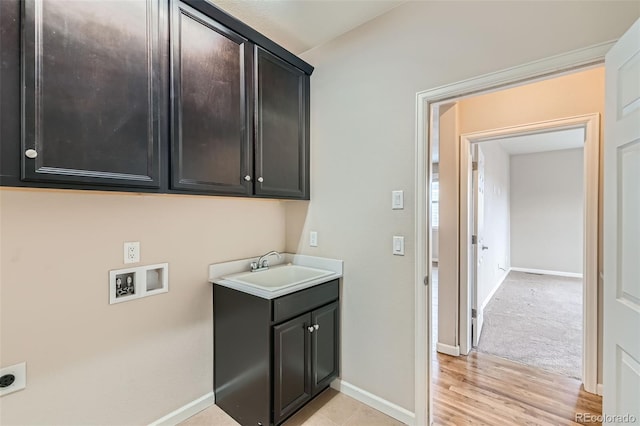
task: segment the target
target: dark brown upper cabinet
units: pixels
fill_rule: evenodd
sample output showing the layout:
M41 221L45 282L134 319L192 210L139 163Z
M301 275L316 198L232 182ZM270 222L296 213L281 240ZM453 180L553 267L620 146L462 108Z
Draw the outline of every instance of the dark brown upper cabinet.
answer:
M255 194L263 196L309 199L309 75L256 45L255 52L255 168L256 179Z
M178 0L174 0L172 8L172 95L172 188L218 194L242 194L278 198L306 199L309 192L308 111L309 75L238 35L211 18Z
M250 99L247 95L250 91L252 64L252 50L247 40L203 14L179 1L173 0L172 5L171 31L172 131L171 147L172 159L172 188L224 194L252 194L253 155L251 140L252 125Z
M309 80L313 67L256 31L204 0L121 0L99 1L58 0L0 0L2 31L0 55L0 114L0 185L164 193L182 193L296 199L309 199Z
M25 0L23 4L22 77L22 109L21 178L26 181L75 183L98 185L159 188L160 184L160 129L164 124L161 117L162 93L159 47L161 33L159 4L156 0L138 1L110 1L106 2Z

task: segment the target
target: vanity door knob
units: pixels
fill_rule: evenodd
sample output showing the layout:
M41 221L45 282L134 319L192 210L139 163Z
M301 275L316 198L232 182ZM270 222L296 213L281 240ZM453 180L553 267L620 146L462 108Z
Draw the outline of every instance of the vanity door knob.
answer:
M250 175L246 175L245 177L244 175L244 180L247 181L251 181L251 177Z
M34 159L36 158L38 154L36 150L32 149L28 149L25 151L25 155L27 158Z
M319 325L317 324L316 324L313 326L315 330L318 330L319 329Z
M308 327L307 328L310 333L313 333L315 329L314 326L310 326Z
M258 180L258 182L262 183L264 181L263 177L259 177Z

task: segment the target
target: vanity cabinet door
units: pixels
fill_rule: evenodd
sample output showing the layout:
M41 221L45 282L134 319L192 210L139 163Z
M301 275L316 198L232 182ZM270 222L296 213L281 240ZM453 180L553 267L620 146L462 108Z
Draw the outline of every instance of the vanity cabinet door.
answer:
M137 1L115 0L111 1L25 0L23 4L22 38L23 100L22 118L23 131L21 147L21 178L26 181L70 183L159 188L160 184L160 133L164 106L166 101L160 60L161 32L159 4L156 0Z
M315 329L312 335L312 363L311 367L312 375L312 395L314 396L330 385L333 380L338 377L339 371L339 304L337 301L312 312L312 325Z
M309 199L309 76L302 71L261 48L256 46L255 51L256 74L255 87L255 133L256 137L255 146L255 194L268 197Z
M280 423L310 399L311 395L311 333L309 329L311 325L311 314L308 313L273 327L274 351L274 366L273 370L274 390L273 400L274 404L274 424Z
M250 108L248 104L248 86L251 82L252 62L252 50L248 41L214 20L179 1L173 0L172 5L171 41L172 45L172 85L173 89L172 106L172 188L206 193L250 195L253 189Z

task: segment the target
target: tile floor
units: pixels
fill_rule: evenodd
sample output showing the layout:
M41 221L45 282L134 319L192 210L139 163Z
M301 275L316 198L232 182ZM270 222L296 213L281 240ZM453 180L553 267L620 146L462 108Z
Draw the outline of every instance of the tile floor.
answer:
M283 424L284 426L400 426L402 423L343 394L329 388L321 394ZM218 407L214 405L181 423L181 426L237 426L238 424Z

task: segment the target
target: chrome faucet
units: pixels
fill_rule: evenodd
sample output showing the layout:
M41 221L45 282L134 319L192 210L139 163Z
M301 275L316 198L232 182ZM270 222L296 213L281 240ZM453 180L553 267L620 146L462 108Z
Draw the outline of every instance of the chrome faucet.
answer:
M251 272L255 272L265 270L269 268L268 256L275 255L279 258L277 259L281 258L281 254L279 252L275 251L271 251L263 255L258 258L257 262L252 262L251 265Z

